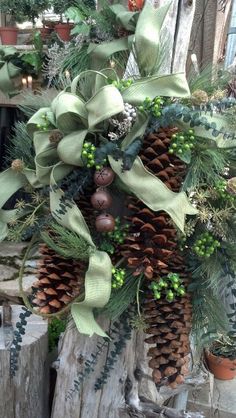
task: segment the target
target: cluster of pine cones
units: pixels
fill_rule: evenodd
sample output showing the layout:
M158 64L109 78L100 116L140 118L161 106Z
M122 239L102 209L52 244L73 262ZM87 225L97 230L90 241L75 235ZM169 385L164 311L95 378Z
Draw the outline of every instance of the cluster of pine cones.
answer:
M146 295L143 308L147 326L146 331L149 335L145 341L152 345L148 353L151 358L149 364L153 371L153 379L159 385L168 384L174 388L184 381L184 376L188 373L189 335L191 327L191 300L188 294L181 298L177 297L172 303L163 298L159 300L154 299L153 294L149 288L150 282L161 279L171 273L178 273L186 286L188 281L183 261L178 251L176 240L176 230L169 216L164 212L154 212L145 206L141 201L134 197L130 197L128 205L129 212L130 234L124 243L119 249L119 253L127 259L127 265L134 271L134 276L143 273L146 278ZM41 313L51 313L59 311L76 297L83 292L83 281L85 269L84 264L77 261L63 259L54 253L45 246L41 246L42 259L38 274L38 280L34 287L34 303L38 306ZM172 154L168 153L171 137L177 129L162 129L146 137L141 152L141 158L145 167L161 180L173 191L178 192L185 172L185 165ZM89 197L82 200L83 205L82 211L87 219L91 212Z

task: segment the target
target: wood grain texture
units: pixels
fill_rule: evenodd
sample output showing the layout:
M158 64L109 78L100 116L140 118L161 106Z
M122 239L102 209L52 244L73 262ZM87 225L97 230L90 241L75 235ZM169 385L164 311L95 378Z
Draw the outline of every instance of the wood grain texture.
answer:
M5 418L48 418L48 388L47 359L48 352L47 333L47 322L37 316L33 315L28 318L28 323L26 327L26 333L23 337L22 347L19 357L18 370L14 378L10 378L10 354L2 342L3 333L1 333L0 360L0 380L1 384L0 397L0 417ZM19 319L19 315L21 311L21 306L12 306L12 319L13 327Z
M144 378L139 381L135 378L135 370L141 370L144 375L151 375L151 371L148 367L146 353L147 347L143 341L144 337L141 333L133 333L132 338L128 343L126 348L119 357L114 369L111 373L107 383L102 390L95 392L94 387L95 380L100 374L103 369L108 352L107 347L103 352L94 371L85 379L80 392L75 392L70 399L66 400L66 396L73 387L73 382L81 371L85 369L85 361L90 359L91 353L96 352L96 346L98 342L103 340L99 337L94 336L90 338L79 334L77 330L73 327L68 327L63 339L59 356L59 364L58 375L52 414L51 418L62 418L66 417L75 418L123 418L128 417L127 407L139 407L139 397L143 396L155 402L161 402L161 398L156 389L155 385L151 379ZM100 321L103 328L107 330L110 324L105 320Z
M191 32L195 10L196 0L185 0L179 2L178 17L175 33L175 42L174 51L172 59L172 73L179 72L185 72L186 68L186 62L188 54Z

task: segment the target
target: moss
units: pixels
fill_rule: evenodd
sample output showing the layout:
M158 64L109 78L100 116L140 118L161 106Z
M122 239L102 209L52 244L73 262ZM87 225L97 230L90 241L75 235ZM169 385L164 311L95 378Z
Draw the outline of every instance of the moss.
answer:
M49 351L50 352L52 351L57 347L60 335L65 331L66 327L66 321L64 318L63 320L61 319L53 318L49 323L48 331L48 335Z

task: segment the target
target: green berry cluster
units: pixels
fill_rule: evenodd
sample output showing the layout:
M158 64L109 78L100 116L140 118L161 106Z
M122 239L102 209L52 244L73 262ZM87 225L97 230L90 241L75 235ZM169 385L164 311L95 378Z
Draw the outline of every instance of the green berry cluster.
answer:
M82 157L86 164L86 167L89 168L95 167L97 169L95 170L100 170L103 166L103 164L97 164L96 161L96 149L95 145L89 142L84 142L82 150ZM104 164L106 163L106 159L103 160Z
M186 132L180 132L172 135L171 140L171 144L169 149L169 153L172 154L183 154L189 151L191 151L194 147L196 142L196 138L192 129L190 129Z
M47 113L46 113L42 115L41 114L41 118L43 121L41 124L39 123L36 125L38 130L44 131L48 131L51 127L51 125L47 115Z
M121 91L122 91L127 88L131 86L133 84L133 80L131 79L125 79L127 80L122 80L116 81L118 80L113 81L112 83L115 87Z
M113 267L112 270L112 287L113 289L117 289L121 288L124 284L125 279L125 275L126 273L124 269L118 268Z
M167 276L162 278L157 282L153 281L150 286L150 288L153 292L154 296L155 299L159 300L164 295L166 299L168 302L172 302L177 296L181 297L185 295L185 289L182 283L182 279L180 278L179 274L175 273L171 273Z
M226 180L222 178L222 179L219 180L215 186L215 191L216 191L218 196L223 200L231 202L235 202L235 196L231 194L227 191L227 180Z
M146 111L153 114L153 116L158 117L160 117L162 113L162 108L164 104L164 102L162 98L158 96L153 100L149 97L146 97L143 103L139 108L140 111Z
M107 235L111 241L112 241L118 244L123 244L126 237L128 233L129 225L130 224L122 224L120 219L118 216L115 220L115 226L113 231L107 233Z
M214 253L216 249L220 247L220 242L214 238L214 236L208 232L204 232L206 233L201 234L199 238L195 241L193 248L194 252L200 257L204 257L208 258Z

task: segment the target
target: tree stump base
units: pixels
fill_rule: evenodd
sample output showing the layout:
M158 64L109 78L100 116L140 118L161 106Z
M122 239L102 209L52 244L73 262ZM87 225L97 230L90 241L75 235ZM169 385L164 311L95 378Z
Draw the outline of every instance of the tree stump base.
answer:
M0 379L1 383L0 400L1 409L0 416L6 418L49 418L48 407L48 381L47 362L48 350L47 327L47 322L35 315L31 315L28 319L26 327L26 333L22 336L21 350L19 354L17 374L12 378L10 376L10 352L11 336L9 330L4 329L3 323L0 329ZM12 305L12 316L11 320L13 328L19 320L19 315L22 311L20 305ZM1 317L2 315L2 307L0 307Z

